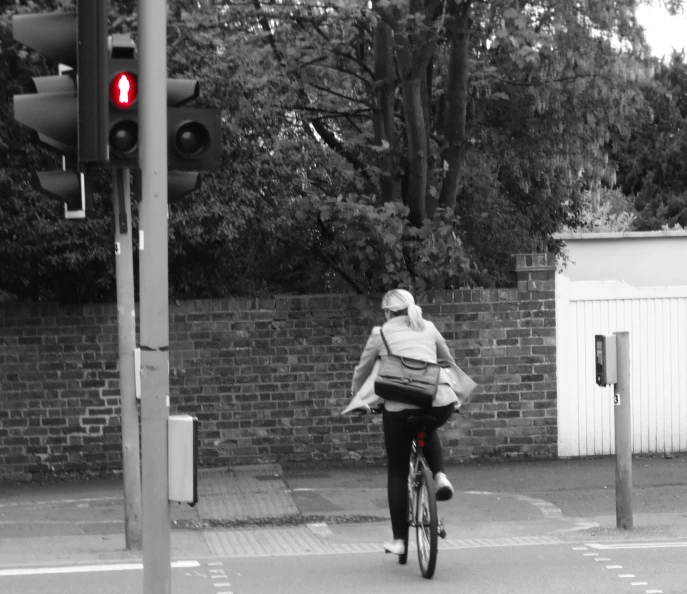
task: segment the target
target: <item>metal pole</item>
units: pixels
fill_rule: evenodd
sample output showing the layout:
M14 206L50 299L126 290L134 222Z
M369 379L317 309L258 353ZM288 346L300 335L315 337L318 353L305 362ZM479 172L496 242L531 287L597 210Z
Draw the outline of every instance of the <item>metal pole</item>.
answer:
M113 186L112 196L114 215L115 237L115 251L119 346L120 393L122 428L122 446L125 510L125 542L126 550L141 550L142 544L141 518L142 514L139 416L135 393L135 369L134 360L135 338L135 310L131 218L130 175L128 169L115 169L112 176Z
M632 461L631 416L630 353L628 332L616 332L617 356L617 383L615 387L615 398L616 402L614 408L616 469L616 512L617 528L626 529L632 529L633 525L632 500Z
M167 116L166 97L167 49L166 0L139 0L139 119L139 153L142 182L139 247L141 330L140 334L143 468L143 534L144 594L171 594L171 534L168 492L168 455L167 432L169 412L169 346L167 179Z

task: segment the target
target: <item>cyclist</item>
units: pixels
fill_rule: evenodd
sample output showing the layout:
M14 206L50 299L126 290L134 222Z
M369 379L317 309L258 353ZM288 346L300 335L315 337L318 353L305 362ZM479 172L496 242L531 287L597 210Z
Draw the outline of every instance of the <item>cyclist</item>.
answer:
M390 553L401 555L405 553L405 544L409 530L407 512L408 500L407 479L414 432L406 427L406 419L419 409L414 406L386 400L383 405L383 427L388 469L387 492L394 541L384 543L384 549ZM395 289L385 293L381 304L387 320L382 329L393 354L435 363L442 359L456 366L445 340L432 322L423 319L422 310L415 302L413 297L407 290ZM435 479L437 501L451 500L454 490L445 473L440 440L436 428L426 431L424 451L428 463ZM374 327L354 372L352 383L352 393L356 395L363 385L370 386L369 377L377 368L374 362L387 354L380 332L380 327ZM437 428L447 422L459 400L452 387L454 381L450 368L441 370L437 392L431 409L422 413L434 416Z

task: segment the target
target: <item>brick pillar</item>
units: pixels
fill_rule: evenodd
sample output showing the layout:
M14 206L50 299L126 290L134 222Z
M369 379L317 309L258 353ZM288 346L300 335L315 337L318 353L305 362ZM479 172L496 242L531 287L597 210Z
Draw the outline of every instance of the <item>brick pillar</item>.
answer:
M556 256L551 253L544 253L542 254L518 254L514 256L514 268L517 279L517 287L519 291L540 292L555 291Z

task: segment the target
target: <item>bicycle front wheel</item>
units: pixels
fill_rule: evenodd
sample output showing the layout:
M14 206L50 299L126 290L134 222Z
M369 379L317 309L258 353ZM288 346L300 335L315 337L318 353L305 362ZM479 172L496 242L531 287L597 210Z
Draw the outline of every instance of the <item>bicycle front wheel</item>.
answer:
M423 577L429 579L433 576L436 566L438 550L438 521L435 484L431 471L426 468L422 470L420 482L417 488L416 505L416 523L417 545L420 568Z

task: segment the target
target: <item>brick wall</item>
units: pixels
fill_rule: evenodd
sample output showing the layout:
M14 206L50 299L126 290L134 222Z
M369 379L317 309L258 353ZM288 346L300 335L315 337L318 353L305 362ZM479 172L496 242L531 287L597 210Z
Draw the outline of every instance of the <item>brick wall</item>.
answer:
M372 326L383 322L379 296L315 295L249 299L224 299L188 301L170 305L170 376L172 411L196 414L201 422L201 463L205 466L317 460L371 459L384 457L379 417L340 416L339 411L347 404L351 375ZM0 307L0 475L9 476L72 472L96 472L121 468L117 319L115 305L75 306L6 304ZM462 417L455 417L442 432L447 459L488 455L556 455L555 310L553 257L521 255L514 258L517 287L497 290L474 289L435 293L420 301L425 314L444 334L458 362L479 384Z

